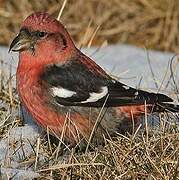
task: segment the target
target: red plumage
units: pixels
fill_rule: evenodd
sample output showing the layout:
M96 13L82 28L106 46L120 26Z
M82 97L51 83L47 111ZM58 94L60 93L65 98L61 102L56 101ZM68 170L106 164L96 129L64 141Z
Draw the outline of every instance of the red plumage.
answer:
M102 142L103 135L107 135L115 136L117 132L121 129L123 123L132 124L132 116L136 123L143 113L145 109L144 102L147 102L147 112L151 111L151 107L168 102L172 101L169 97L159 94L150 93L134 89L123 84L113 79L98 65L88 57L79 51L75 46L70 36L62 24L58 21L51 17L46 13L34 13L25 19L21 26L21 30L17 37L13 40L10 46L10 50L20 52L18 68L17 69L17 89L22 104L26 109L39 124L45 128L49 128L52 134L54 134L60 139L68 142L73 146L80 142L87 142L90 136L97 119L100 123L96 127L94 133L93 142ZM159 106L158 110L162 111L166 108ZM101 114L101 106L105 106ZM100 113L101 118L98 117ZM122 130L127 131L127 129Z

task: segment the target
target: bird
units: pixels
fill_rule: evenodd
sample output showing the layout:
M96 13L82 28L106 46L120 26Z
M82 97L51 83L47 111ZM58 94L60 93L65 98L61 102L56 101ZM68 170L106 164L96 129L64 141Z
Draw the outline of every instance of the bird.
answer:
M75 45L70 35L62 23L54 18L46 12L35 12L27 17L21 24L19 33L12 41L9 48L9 52L19 52L19 60L16 75L16 79L17 91L22 105L38 124L47 130L54 136L69 147L73 147L90 144L98 145L104 142L104 138L116 137L120 133L125 133L130 130L133 120L136 125L144 113L169 111L178 113L179 107L172 104L173 100L166 95L158 93L154 93L136 89L120 82L111 76L89 57L81 52Z

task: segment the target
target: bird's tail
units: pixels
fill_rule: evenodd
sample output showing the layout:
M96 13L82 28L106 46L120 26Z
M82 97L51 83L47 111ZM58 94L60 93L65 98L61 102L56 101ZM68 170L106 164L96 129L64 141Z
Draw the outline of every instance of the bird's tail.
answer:
M155 106L154 105L152 111L155 112L170 112L177 113L178 112L179 114L179 105L171 103L156 103Z

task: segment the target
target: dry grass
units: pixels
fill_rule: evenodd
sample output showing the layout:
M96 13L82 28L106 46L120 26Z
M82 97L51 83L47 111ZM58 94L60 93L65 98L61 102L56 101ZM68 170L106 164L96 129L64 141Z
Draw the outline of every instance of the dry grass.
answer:
M129 137L121 136L117 137L115 141L106 140L106 144L105 147L96 149L95 151L84 154L74 154L73 151L62 161L56 163L54 162L49 165L51 163L40 164L36 171L41 173L41 179L98 179L141 179L177 179L179 176L179 165L178 160L179 146L178 142L179 138L179 132L173 125L165 129L163 125L161 133L153 134L151 131L148 138L145 133L139 133L134 136L127 136ZM53 159L51 154L49 154L49 159Z
M36 144L33 145L34 153L31 157L24 157L21 161L21 165L26 165L26 167L30 167L41 175L40 179L86 179L95 180L102 179L110 180L117 179L178 179L179 175L179 165L178 161L179 147L179 132L175 125L172 125L166 128L162 124L160 128L160 133L153 133L151 130L148 137L145 132L141 132L134 135L122 136L119 135L116 139L112 141L106 139L105 147L96 148L95 151L79 154L73 152L73 150L69 153L63 156L60 156L56 162L55 157L56 146L51 143L52 153L50 150L49 144L43 139L38 139Z
M12 86L12 80L11 73L6 75L4 70L6 65L7 68L7 64L5 65L3 61L4 60L1 60L0 71L0 139L1 139L5 136L6 136L9 130L15 127L23 125L22 124L22 122L18 116L18 111L19 103L18 98L16 93L16 89ZM9 69L11 68L10 66Z
M177 0L125 0L100 0L88 0L84 2L83 0L68 0L61 19L73 36L75 40L80 45L82 44L82 40L90 21L91 25L89 29L89 33L93 33L94 29L100 26L100 28L93 42L93 45L101 45L106 40L110 43L118 43L118 42L135 44L136 46L151 48L160 50L178 52L179 36L179 28L178 24L179 14L179 1ZM34 11L47 11L57 17L63 2L62 0L58 0L54 1L50 0L29 1L25 0L16 1L10 0L0 0L0 23L1 27L0 32L0 44L8 44L14 35L18 30L20 24L24 18ZM84 46L89 42L83 42Z

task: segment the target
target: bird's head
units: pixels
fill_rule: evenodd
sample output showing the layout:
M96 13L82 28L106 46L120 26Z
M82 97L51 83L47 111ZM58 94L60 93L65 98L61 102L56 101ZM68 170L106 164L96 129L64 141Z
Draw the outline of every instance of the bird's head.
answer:
M32 55L36 55L37 52L44 52L47 54L51 52L61 52L67 49L74 49L74 45L71 38L70 37L64 26L58 21L52 17L47 13L43 13L39 12L40 13L35 13L27 17L22 24L19 33L14 39L10 45L9 51L12 51L25 52Z

